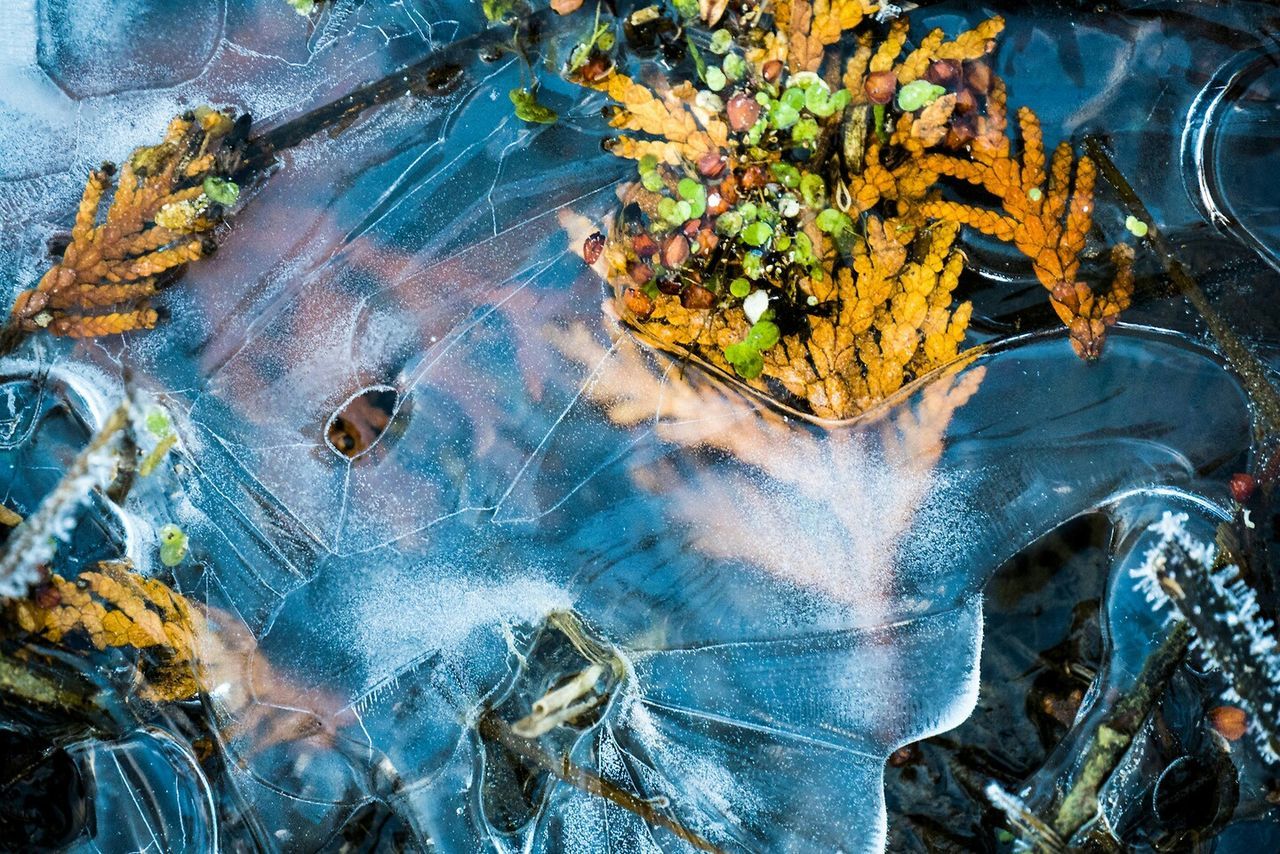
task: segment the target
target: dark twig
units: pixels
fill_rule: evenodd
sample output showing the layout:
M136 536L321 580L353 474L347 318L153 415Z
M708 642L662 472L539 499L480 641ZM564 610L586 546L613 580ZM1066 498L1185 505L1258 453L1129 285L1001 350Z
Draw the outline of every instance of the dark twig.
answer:
M1073 835L1098 815L1098 794L1112 774L1151 712L1177 667L1182 663L1192 639L1192 632L1185 623L1177 623L1160 646L1146 661L1131 691L1120 699L1090 733L1075 776L1066 792L1050 811L1053 815L1051 824L1058 837L1070 843Z
M1115 164L1103 143L1098 137L1090 136L1084 139L1084 148L1106 180L1111 184L1130 213L1150 226L1145 241L1161 261L1169 278L1203 318L1226 360L1241 378L1255 406L1260 424L1256 425L1259 440L1280 434L1280 394L1269 380L1267 368L1214 308L1199 285L1179 260L1161 230L1154 225L1153 217L1135 190Z
M272 163L278 153L298 145L321 132L339 132L368 110L409 94L419 97L441 96L453 92L460 84L463 72L462 62L493 48L507 46L519 50L526 44L537 40L548 20L554 18L550 9L546 8L524 18L511 27L491 27L435 51L412 65L397 70L342 97L264 132L248 143L238 179L251 180Z
M490 709L482 715L476 726L481 736L488 741L497 743L534 766L587 793L604 798L639 816L651 825L666 829L698 850L712 852L721 851L714 844L659 811L651 801L641 798L610 783L599 776L572 763L568 756L554 757L541 748L536 739L526 739L515 734L510 725Z

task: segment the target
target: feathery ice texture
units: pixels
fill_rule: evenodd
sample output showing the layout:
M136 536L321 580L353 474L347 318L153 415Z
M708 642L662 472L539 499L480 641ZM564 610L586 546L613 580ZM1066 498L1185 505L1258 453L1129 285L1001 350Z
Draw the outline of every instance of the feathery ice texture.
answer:
M1280 731L1275 724L1280 707L1280 647L1273 622L1262 614L1255 594L1234 564L1215 568L1215 547L1199 542L1186 531L1187 515L1167 513L1152 529L1161 536L1159 542L1147 553L1144 563L1130 572L1138 588L1157 610L1171 605L1168 618L1186 620L1195 632L1196 644L1203 654L1219 668L1229 684L1223 700L1245 710L1262 756L1272 762L1280 762Z
M90 500L93 490L104 488L115 474L118 457L117 444L122 431L128 426L129 404L125 403L110 415L98 432L67 469L56 488L45 497L36 511L16 528L0 556L0 597L21 596L42 577L43 568L53 556L58 544L68 542L77 522L77 513Z

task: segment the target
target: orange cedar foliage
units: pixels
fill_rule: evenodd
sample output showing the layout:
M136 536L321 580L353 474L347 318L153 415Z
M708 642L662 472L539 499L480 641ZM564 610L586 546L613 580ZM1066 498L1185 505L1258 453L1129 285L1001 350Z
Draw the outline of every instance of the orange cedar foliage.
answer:
M1042 133L1038 119L1030 109L1022 108L1018 114L1024 147L1020 161L1012 155L1010 139L1003 133L1003 98L993 98L989 103L989 123L972 143L972 160L939 153L926 154L920 162L929 171L960 178L984 188L1001 202L998 210L939 200L928 201L920 207L925 216L965 224L1013 244L1031 260L1037 277L1051 294L1051 304L1070 332L1073 347L1081 357L1094 358L1100 354L1107 326L1113 324L1132 299L1131 251L1117 249L1113 254L1118 270L1110 292L1101 296L1079 278L1079 257L1092 224L1092 207L1096 168L1087 156L1075 161L1070 146L1064 142L1057 147L1047 173Z
M942 29L935 29L924 38L919 46L894 68L899 84L904 85L922 77L932 62L939 60L973 61L981 58L994 48L994 40L1006 25L1002 17L996 16L982 22L971 30L963 32L951 41L946 41Z
M843 267L800 284L823 308L808 315L806 332L784 335L778 345L763 353L764 367L760 378L744 382L766 393L779 384L800 407L821 418L846 419L867 410L911 380L956 358L969 320L971 304L951 305L964 258L953 246L960 226L945 221L925 230L902 229L900 221L869 218L866 238L853 248L852 268ZM617 301L624 319L644 337L666 351L694 354L732 376L733 369L724 357L724 347L743 339L751 325L740 306L725 310L685 308L678 296L657 294L643 317L631 310L624 298ZM615 243L606 250L614 288L626 288L625 257Z
M868 130L862 171L850 176L848 184L853 205L859 213L870 210L883 199L897 202L897 215L916 224L923 220L916 205L927 197L937 180L937 173L923 167L921 161L925 150L943 141L950 127L957 100L953 93L938 99L919 112L903 114L889 131L887 148ZM931 31L918 48L899 62L908 34L908 22L902 19L895 21L886 37L874 51L870 36L864 35L846 66L843 82L851 93L855 107L865 121L868 101L864 85L869 73L892 72L900 85L920 78L932 63L939 60L958 61L978 61L993 49L995 37L1003 30L1004 20L997 15L947 41L941 28ZM1003 105L1004 91L1002 82L995 78L992 92L987 96ZM908 157L892 157L893 166L884 166L884 158L890 148L905 149ZM987 121L988 135L1003 135L1004 126Z
M26 333L42 329L59 336L93 337L154 326L159 318L148 302L160 286L159 275L207 255L210 246L202 236L217 224L205 215L208 205L202 189L203 180L217 169L216 153L234 125L228 115L204 108L173 120L161 144L136 150L121 170L114 195L101 224L97 213L113 180L108 168L92 171L82 195L69 243L61 260L46 273L35 288L20 293L12 310L11 325Z
M203 617L186 599L156 579L145 578L130 571L127 562L101 562L97 571L82 572L74 582L53 574L47 587L28 600L18 600L12 606L15 621L23 630L57 644L69 635L82 635L97 649L130 648L150 653L142 668L145 677L139 695L158 703L190 697L199 690L199 672L195 657L195 639L204 629Z
M865 16L875 11L878 4L868 4L858 0L793 0L787 3L778 3L774 11L776 27L779 34L785 38L787 65L792 73L818 70L828 47L839 41L844 33L858 25Z
M582 80L583 84L604 92L620 106L611 123L613 127L647 134L659 139L639 140L623 137L616 142L612 152L620 156L637 159L651 153L673 165L683 159L694 163L703 154L727 146L729 128L721 121L707 117L700 121L675 91L663 97L624 74L613 72L600 81Z

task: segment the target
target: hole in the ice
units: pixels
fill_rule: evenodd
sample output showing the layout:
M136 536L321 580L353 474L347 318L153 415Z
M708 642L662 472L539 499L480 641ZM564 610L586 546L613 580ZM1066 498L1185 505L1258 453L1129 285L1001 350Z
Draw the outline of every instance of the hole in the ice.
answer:
M366 388L347 399L329 419L325 428L326 443L336 453L348 459L355 459L364 455L376 445L386 431L397 408L399 398L398 391L392 386L378 385Z

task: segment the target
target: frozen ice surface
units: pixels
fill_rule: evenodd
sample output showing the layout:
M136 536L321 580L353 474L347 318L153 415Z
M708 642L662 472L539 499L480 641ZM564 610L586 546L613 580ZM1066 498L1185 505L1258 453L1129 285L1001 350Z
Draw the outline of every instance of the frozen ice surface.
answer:
M1172 506L1247 443L1245 397L1215 359L1181 335L1117 328L1100 363L1080 365L1059 335L1020 337L936 376L855 423L816 426L642 346L609 316L603 284L574 254L582 222L606 224L624 168L599 150L601 100L551 85L544 94L565 117L554 127L529 127L512 117L504 93L522 82L519 62L466 60L462 85L440 97L403 97L332 137L323 134L294 150L245 204L217 257L197 265L164 299L171 318L159 332L79 346L41 341L0 388L0 444L9 496L21 506L43 492L112 396L125 369L177 413L182 470L162 512L184 523L194 551L183 589L212 608L208 661L227 779L242 812L234 830L262 845L301 850L321 845L358 807L379 800L438 850L623 851L685 850L689 843L618 805L553 777L529 791L503 781L504 750L476 727L488 709L523 707L570 671L571 652L534 656L554 614L572 611L619 669L596 722L558 731L555 743L579 769L638 798L713 845L732 850L879 850L884 838L883 762L896 747L957 725L976 701L983 584L998 564L1064 520L1099 507ZM44 241L66 223L88 168L155 137L169 115L196 103L234 104L270 127L481 29L478 3L335 1L312 28L278 0L184 4L147 0L108 4L18 0L0 40L0 267L14 292L40 276ZM1086 28L1079 36L1093 60L1078 67L1014 18L1020 49L1009 58L1019 102L1041 104L1035 79L1072 80L1083 108L1044 112L1050 135L1068 135L1099 116L1191 93L1146 77L1118 89L1114 77L1136 62L1131 33ZM187 754L168 734L141 733L128 745L85 747L85 762L137 762L157 788L176 786L182 803L121 811L121 838L227 842ZM325 427L347 401L369 388L394 390L394 416L378 445L352 461L326 445ZM1176 221L1191 204L1171 193L1155 200ZM102 810L122 799L123 776L104 786ZM1115 124L1122 152L1139 125ZM145 562L145 530L125 545ZM1182 69L1197 53L1155 59Z

